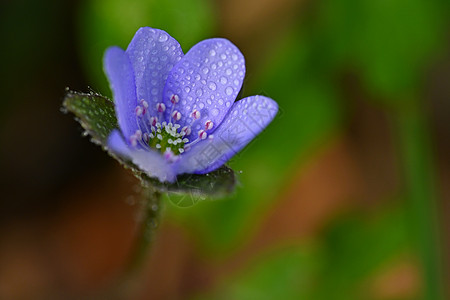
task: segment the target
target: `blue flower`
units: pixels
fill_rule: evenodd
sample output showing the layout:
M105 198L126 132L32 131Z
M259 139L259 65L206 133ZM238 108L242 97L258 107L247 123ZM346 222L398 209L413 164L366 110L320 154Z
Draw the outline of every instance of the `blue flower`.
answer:
M178 174L189 173L202 174L210 172L221 166L245 146L271 122L278 110L278 105L272 99L262 96L251 96L235 102L243 82L245 73L245 60L238 48L226 39L218 38L205 40L195 45L184 55L178 42L162 30L145 27L139 29L125 51L118 47L110 47L106 52L104 58L104 67L112 89L116 113L120 130L114 130L108 138L108 146L113 153L130 161L149 176L157 178L161 181L173 182Z

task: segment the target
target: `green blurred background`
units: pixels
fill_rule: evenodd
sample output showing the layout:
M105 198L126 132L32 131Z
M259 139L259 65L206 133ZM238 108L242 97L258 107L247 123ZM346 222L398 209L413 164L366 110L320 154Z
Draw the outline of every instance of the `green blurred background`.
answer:
M81 91L93 90L110 95L102 69L102 54L108 45L127 46L137 28L147 26L164 29L180 42L185 52L198 41L212 37L227 37L241 49L248 63L243 95L264 94L278 101L281 111L269 128L229 163L239 173L240 185L228 199L186 199L197 204L184 208L173 204L176 196L165 197L163 213L144 272L126 295L114 297L129 299L449 299L450 239L450 43L449 1L441 0L115 0L58 1L54 0L5 0L0 2L1 66L0 135L0 299L111 299L135 238L139 195L138 182L100 149L81 136L82 131L72 117L59 112L65 86Z

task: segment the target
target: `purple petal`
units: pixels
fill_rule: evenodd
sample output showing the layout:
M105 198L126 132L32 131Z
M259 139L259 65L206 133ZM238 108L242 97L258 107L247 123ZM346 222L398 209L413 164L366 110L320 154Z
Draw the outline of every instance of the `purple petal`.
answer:
M104 68L110 84L114 101L119 125L124 135L128 137L135 133L138 128L134 112L137 104L135 82L133 68L127 55L123 50L117 47L111 47L106 50L104 58Z
M133 38L126 51L133 65L135 76L137 91L137 96L139 101L143 99L147 101L149 105L149 110L150 116L156 116L156 102L162 102L163 91L166 80L170 71L173 67L183 56L182 50L178 42L163 30L148 28L150 27L143 27L138 30Z
M275 116L278 110L278 106L276 102L269 98L262 96L251 96L236 102L229 113L214 133L213 138L202 141L195 145L183 155L178 164L177 169L177 173L195 173L202 174L210 172L221 166L245 146L270 123Z
M177 123L182 126L191 125L192 129L191 141L196 138L199 130L203 129L207 120L211 120L214 124L212 130L213 130L219 125L233 104L241 88L245 73L245 61L243 56L239 49L229 41L225 39L209 39L196 44L180 61L172 70L169 75L167 81L164 91L164 100L167 106L166 115L166 120L170 119L171 111L174 109L181 113L181 119ZM179 95L179 102L172 110L172 104L170 99L173 94ZM197 109L200 113L200 118L195 121L192 117L192 112Z
M173 165L167 162L160 153L152 150L136 149L130 148L124 140L119 131L115 130L110 134L108 141L108 146L111 150L113 152L120 156L131 160L137 167L143 171L150 177L156 177L162 182L167 181L172 182L176 179L176 175L173 169Z

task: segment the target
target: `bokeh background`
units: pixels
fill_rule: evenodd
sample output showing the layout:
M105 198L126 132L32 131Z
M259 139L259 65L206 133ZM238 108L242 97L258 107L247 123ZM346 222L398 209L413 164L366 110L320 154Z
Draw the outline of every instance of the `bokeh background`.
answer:
M0 2L1 69L0 130L0 299L312 299L445 299L449 295L450 243L450 50L449 2L445 0L143 0L4 0ZM232 196L219 200L205 199L190 207L176 207L170 197L163 200L163 213L142 275L135 279L126 296L113 293L135 242L139 204L139 184L133 176L86 138L72 116L59 112L66 86L79 91L93 90L110 95L102 69L102 54L108 45L126 47L136 30L143 25L164 29L180 42L185 52L202 38L227 37L240 48L247 60L247 73L243 95L264 94L278 101L281 112L267 130L230 162L239 173L240 185Z

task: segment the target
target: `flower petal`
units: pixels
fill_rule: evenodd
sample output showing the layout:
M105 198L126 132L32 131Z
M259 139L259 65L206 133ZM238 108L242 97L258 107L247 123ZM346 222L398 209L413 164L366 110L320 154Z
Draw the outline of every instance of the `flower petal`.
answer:
M168 75L173 66L183 57L182 49L177 41L163 30L155 29L147 27L143 27L138 30L129 45L126 51L133 65L136 83L138 100L145 99L149 104L149 112L151 116L156 116L156 102L162 102L163 89Z
M138 128L134 111L136 107L137 103L135 83L133 68L131 63L125 51L117 47L111 47L106 50L104 58L104 68L110 84L113 95L118 123L124 135L128 137L132 135Z
M152 150L136 149L130 148L124 140L119 131L115 130L110 134L108 141L108 146L112 152L120 156L128 159L141 170L146 173L150 177L156 177L162 182L168 181L169 182L175 182L176 176L171 164L166 161L160 153Z
M275 116L278 110L278 106L276 102L269 98L262 96L251 96L236 102L235 103L229 113L214 133L213 138L202 141L195 145L182 156L177 166L177 173L193 173L202 174L210 172L216 169L225 163L245 146L269 124Z
M245 73L245 61L243 55L236 46L226 39L217 38L205 40L193 46L171 71L168 77L166 85L164 89L164 100L168 109L166 111L166 120L171 117L172 105L170 99L173 94L179 95L180 104L175 105L174 109L181 113L181 118L177 123L182 126L191 125L192 127L191 141L196 138L199 130L204 128L206 120L210 120L214 123L212 131L219 125L233 104L241 88ZM197 121L192 118L192 112L197 109L200 113L200 117Z

